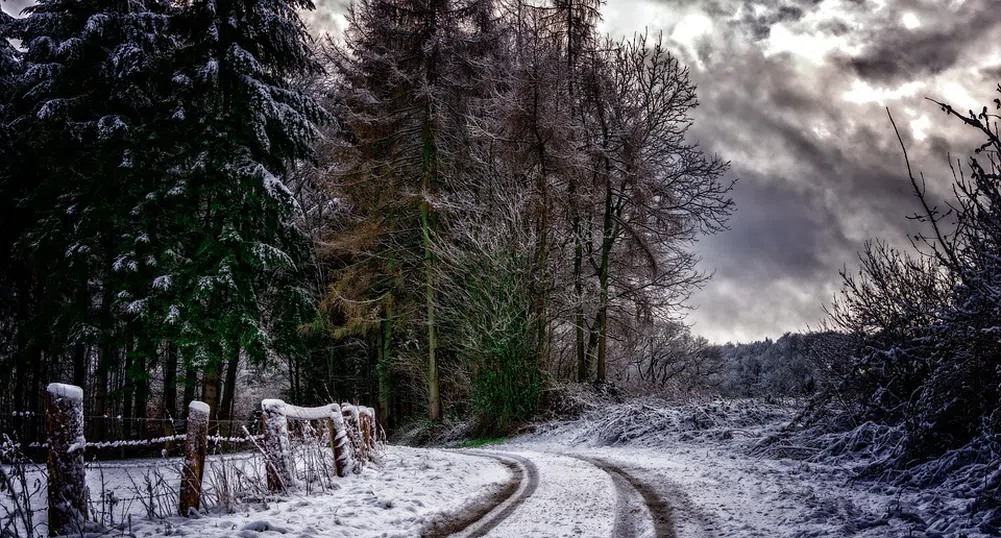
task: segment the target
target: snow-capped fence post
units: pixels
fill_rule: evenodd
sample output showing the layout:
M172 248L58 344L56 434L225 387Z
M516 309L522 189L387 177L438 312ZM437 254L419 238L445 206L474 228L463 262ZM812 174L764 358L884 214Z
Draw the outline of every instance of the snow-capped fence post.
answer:
M87 515L87 492L85 482L84 454L85 448L83 406L83 390L77 386L52 383L46 389L46 416L48 455L47 464L48 486L48 531L50 536L82 534Z
M361 464L368 460L368 454L367 447L363 438L360 415L358 408L354 405L347 403L341 405L343 419L345 423L345 428L352 447L353 447L355 459Z
M292 479L289 459L290 455L290 444L288 428L288 421L285 411L286 404L282 401L274 399L264 399L262 403L264 439L264 448L266 459L267 480L269 491L274 493L283 492L292 484Z
M370 450L375 448L374 429L374 412L371 408L365 407L359 407L359 415L363 438L366 448Z
M179 514L185 517L189 515L192 510L197 511L200 505L200 497L207 446L208 423L210 414L210 408L208 404L198 401L192 401L189 405L181 485L180 491Z
M333 451L335 466L335 471L338 477L346 477L353 469L353 463L351 459L349 441L340 405L336 404L330 404L330 416L328 419L328 425L331 435L331 447Z

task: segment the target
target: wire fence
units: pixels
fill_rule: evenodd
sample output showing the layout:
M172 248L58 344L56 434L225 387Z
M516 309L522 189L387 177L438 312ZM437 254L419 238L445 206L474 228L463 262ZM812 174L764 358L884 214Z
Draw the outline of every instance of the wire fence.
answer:
M159 457L174 457L180 455L187 428L187 420L182 418L128 418L94 415L84 415L84 430L86 459L108 460ZM0 417L0 433L6 435L23 455L36 462L44 461L47 453L45 416L24 412L16 412ZM251 446L253 441L263 439L260 420L213 420L209 422L209 453L227 453L245 450ZM252 434L249 438L244 433L244 428Z
M190 420L144 419L82 415L82 390L75 386L51 384L46 393L47 418L27 413L14 413L0 419L0 478L8 497L17 500L12 511L0 502L0 531L19 526L32 536L37 526L46 526L57 534L74 534L84 519L110 529L135 517L160 518L216 507L231 511L236 503L274 498L292 488L307 494L339 487L335 482L378 458L380 442L373 409L344 403L305 409L276 400L262 400L262 414L250 420L209 421L210 406L198 401L189 406ZM32 516L47 505L48 524ZM53 505L51 492L64 498Z

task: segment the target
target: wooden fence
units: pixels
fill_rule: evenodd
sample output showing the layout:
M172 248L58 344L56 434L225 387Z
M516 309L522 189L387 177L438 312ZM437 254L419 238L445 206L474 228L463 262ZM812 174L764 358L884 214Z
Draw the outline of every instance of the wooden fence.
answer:
M264 453L268 489L273 493L283 493L294 487L294 463L291 459L290 423L295 421L320 422L329 432L329 447L332 452L335 472L338 477L344 477L358 470L372 458L378 446L384 439L384 431L380 436L373 409L345 403L308 408L291 405L276 399L262 400L263 441L259 446ZM87 443L84 436L83 390L76 386L53 383L47 387L46 401L48 500L49 536L81 535L87 518L87 492L85 477L84 450L96 443ZM212 437L208 435L210 408L204 402L192 401L189 406L185 436L171 436L167 442L184 440L184 448L178 511L181 516L188 516L197 511L200 505L207 447Z

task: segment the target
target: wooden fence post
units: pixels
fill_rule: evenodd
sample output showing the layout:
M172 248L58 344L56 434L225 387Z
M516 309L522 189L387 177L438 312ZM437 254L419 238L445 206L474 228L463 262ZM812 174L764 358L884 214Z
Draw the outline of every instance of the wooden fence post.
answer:
M290 466L290 445L288 429L288 420L285 413L285 404L282 400L272 399L264 399L261 404L263 413L264 447L266 458L267 479L269 491L276 493L285 492L292 484L292 478Z
M205 460L207 449L207 438L210 409L208 404L198 401L191 401L189 407L184 455L184 463L182 471L179 507L178 511L181 516L186 517L199 509Z
M87 496L84 461L85 448L83 406L83 390L77 386L52 383L46 389L46 415L48 454L47 464L48 486L48 536L69 535L81 535L87 518Z
M373 425L374 421L374 413L369 407L359 407L359 413L361 426L362 430L363 440L367 449L371 450L375 448L374 435L374 429Z
M345 403L341 405L343 419L345 423L345 427L355 458L359 465L363 464L368 458L366 448L362 439L362 435L358 408L351 404ZM360 471L360 467L356 467L355 471Z
M335 463L335 471L338 477L346 477L353 469L348 438L340 405L336 404L330 404L330 418L328 418L328 424L331 434L331 447L333 451Z

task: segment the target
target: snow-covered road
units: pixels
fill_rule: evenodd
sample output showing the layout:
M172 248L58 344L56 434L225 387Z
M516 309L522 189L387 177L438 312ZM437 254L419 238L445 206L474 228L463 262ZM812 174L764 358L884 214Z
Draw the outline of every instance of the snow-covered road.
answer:
M894 538L908 536L985 538L994 535L963 527L963 504L938 492L889 494L885 491L869 491L853 483L845 470L799 462L748 457L719 447L676 447L672 450L626 447L570 447L558 444L518 443L491 447L493 454L512 454L530 460L539 472L538 490L487 533L457 533L454 538L552 538L575 537L600 538L698 538L833 537Z
M752 447L783 422L782 410L762 410L755 405L715 404L673 409L637 406L589 419L540 427L539 432L481 449L423 449L388 446L379 463L338 482L333 489L321 493L295 492L277 501L239 503L228 512L213 509L197 518L144 519L140 509L118 516L124 534L140 537L181 536L267 538L282 535L299 538L717 538L796 538L819 537L893 538L915 536L931 538L982 538L999 535L969 517L970 497L940 487L906 491L889 485L854 481L856 469L843 462L816 462L763 455ZM93 495L99 492L92 480L133 485L138 477L123 475L143 462L106 466L100 475L89 476ZM167 468L174 463L164 459L155 464Z

